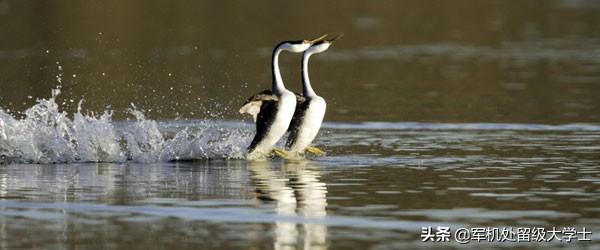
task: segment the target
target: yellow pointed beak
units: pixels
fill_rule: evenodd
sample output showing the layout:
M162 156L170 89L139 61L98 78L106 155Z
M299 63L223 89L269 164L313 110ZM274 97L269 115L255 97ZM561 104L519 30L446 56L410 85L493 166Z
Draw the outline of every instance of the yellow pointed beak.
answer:
M327 40L327 42L332 43L337 40L341 38L343 36L343 32L342 34L337 35L331 39L329 40Z
M328 35L329 34L326 34L322 35L322 36L315 39L309 41L310 44L313 44L320 41L324 40Z

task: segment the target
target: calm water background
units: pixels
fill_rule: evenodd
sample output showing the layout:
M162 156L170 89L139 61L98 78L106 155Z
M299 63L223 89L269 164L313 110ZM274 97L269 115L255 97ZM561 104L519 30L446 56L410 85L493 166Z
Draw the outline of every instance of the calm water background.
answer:
M123 110L132 102L149 111L152 117L164 119L179 117L205 118L201 105L212 108L229 119L239 119L236 112L240 99L269 86L271 78L269 69L271 48L281 40L315 37L324 33L345 33L344 37L326 53L313 57L311 74L316 90L329 100L328 120L345 121L520 122L552 123L599 122L600 90L600 5L594 1L564 0L560 1L489 1L478 3L470 1L384 1L302 2L282 3L266 1L244 3L211 1L202 2L120 1L3 1L0 5L0 88L2 106L20 110L29 107L38 98L48 96L49 89L56 85L57 61L63 68L63 86L66 100L84 98L87 109L102 110L109 105L116 110ZM285 80L290 88L299 90L299 56L287 54L281 60ZM71 112L77 106L70 103Z
M211 248L403 248L464 247L583 248L598 249L600 227L600 4L594 1L575 0L537 1L340 1L336 2L108 1L0 1L0 106L6 113L0 114L0 248L58 248L81 247L126 248L170 247ZM254 132L246 119L237 114L237 109L246 96L270 86L270 55L273 45L284 39L312 38L325 33L346 35L327 52L311 58L311 78L316 91L328 100L327 124L315 143L329 154L299 162L276 160L255 163L232 157L231 151L245 147ZM130 160L83 164L79 152L51 158L52 145L63 145L46 128L11 125L10 121L25 121L23 113L58 85L62 88L56 102L71 120L79 102L84 99L81 113L115 111L107 125L119 137L133 135L136 142L157 147L155 161L137 161L129 147L117 152ZM421 226L463 227L585 227L593 232L592 242L436 244L420 242ZM287 87L299 91L299 55L285 54L280 59ZM14 139L22 134L46 139L37 145L42 158L11 158L32 144ZM78 123L87 134L106 135L96 123ZM147 116L139 122L121 122L134 117L129 109L132 103ZM167 142L151 141L152 119ZM193 162L166 163L162 160L178 159L185 153ZM2 136L5 131L21 131L10 140ZM201 133L219 136L202 139ZM48 112L48 117L58 117L60 113ZM138 132L126 134L133 127Z

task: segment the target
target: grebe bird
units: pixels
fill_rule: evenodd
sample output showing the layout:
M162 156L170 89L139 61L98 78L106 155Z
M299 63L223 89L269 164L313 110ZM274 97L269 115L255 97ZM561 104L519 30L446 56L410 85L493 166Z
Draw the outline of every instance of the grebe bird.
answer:
M302 154L305 150L314 154L321 155L325 153L316 147L307 147L315 138L321 126L326 110L326 103L324 99L316 94L312 87L309 79L308 66L308 62L311 55L326 51L333 42L341 37L341 34L330 40L323 40L314 44L303 53L301 66L302 72L303 96L297 95L297 103L292 121L288 129L290 133L287 141L286 146L290 153L297 154Z
M252 115L256 125L256 133L248 149L248 153L247 158L252 159L267 155L273 150L273 147L282 136L286 133L294 113L296 104L296 96L290 91L285 88L279 68L278 62L279 54L283 51L288 51L294 53L299 53L303 52L313 44L320 41L326 37L325 35L313 40L285 41L278 44L273 51L272 60L272 90L265 90L249 98L239 110L240 113L248 113Z

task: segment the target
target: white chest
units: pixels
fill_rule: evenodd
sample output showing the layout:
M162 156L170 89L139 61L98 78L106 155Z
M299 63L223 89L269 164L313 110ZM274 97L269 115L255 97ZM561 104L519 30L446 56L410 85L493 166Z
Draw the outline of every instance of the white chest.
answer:
M286 132L293 117L296 105L296 97L292 92L288 91L284 91L280 98L276 115L265 137L257 147L257 149L264 152L268 152Z
M309 100L309 106L305 112L304 117L299 127L296 141L289 150L298 152L302 150L308 146L314 139L317 135L320 129L326 110L326 103L324 99L318 96Z

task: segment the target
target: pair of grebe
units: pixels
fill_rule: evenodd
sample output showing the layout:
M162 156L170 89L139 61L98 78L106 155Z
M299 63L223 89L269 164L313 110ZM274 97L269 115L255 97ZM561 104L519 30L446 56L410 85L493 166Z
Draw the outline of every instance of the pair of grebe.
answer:
M303 154L305 150L317 154L324 153L320 150L309 146L316 136L320 128L326 109L326 103L324 99L316 94L311 85L308 74L308 62L311 55L326 51L333 42L341 36L338 36L328 40L325 35L313 40L285 41L280 43L274 48L272 59L272 72L273 76L272 89L263 91L249 98L238 112L252 115L256 124L256 133L248 149L248 158L253 159L265 156L274 151L279 155L285 157L290 153L297 155ZM302 73L303 94L294 94L284 86L278 63L279 56L282 51L286 51L294 53L303 53L301 66ZM287 131L290 133L286 144L287 151L274 150L274 146Z

